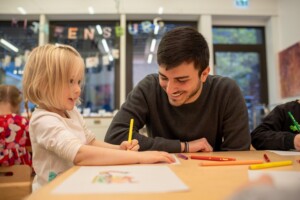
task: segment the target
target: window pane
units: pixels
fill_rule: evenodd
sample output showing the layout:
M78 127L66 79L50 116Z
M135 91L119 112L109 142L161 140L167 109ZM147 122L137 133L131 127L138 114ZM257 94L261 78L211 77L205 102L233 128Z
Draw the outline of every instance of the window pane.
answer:
M263 37L261 29L255 28L228 28L214 27L213 30L213 43L216 44L262 44L263 38L262 40Z
M11 21L1 21L0 24L0 84L14 85L22 91L22 77L25 64L27 58L31 50L38 45L38 36L39 32L38 25L38 21L29 21L25 20L21 21L14 19ZM24 106L22 102L21 107L21 112L24 112ZM29 107L30 109L35 106L29 102ZM13 50L15 46L18 49ZM10 44L14 46L10 48Z
M25 62L29 53L32 49L38 45L38 32L39 34L38 26L38 22L30 21L19 21L14 20L10 21L4 21L0 22L0 84L7 84L14 85L21 89L21 81ZM9 47L9 44L13 45L14 47ZM13 50L14 48L18 49Z
M158 66L156 60L157 49L163 35L167 32L179 26L191 26L196 27L196 23L187 22L177 23L165 22L161 23L159 28L157 34L155 34L155 26L149 21L145 22L130 22L128 25L128 31L133 37L132 41L133 51L133 67L132 71L133 75L133 87L137 85L137 83L141 80L147 75L153 73L158 73Z
M242 90L248 109L250 130L253 130L260 122L264 114L264 109L268 102L267 78L266 73L266 62L264 34L264 27L237 27L215 26L213 30L214 55L215 59L215 72L220 75L229 77L235 80Z
M260 70L259 57L258 53L252 52L216 52L216 74L229 77L235 80L240 87L245 97L246 96L250 96L255 99L256 103L260 103Z
M260 92L261 90L260 61L259 54L254 52L215 52L216 58L216 74L229 77L235 80L241 89L247 104L249 116L249 123L251 130L256 126L260 119L256 119L258 114L254 114L256 106L260 105L261 100L261 96Z
M91 112L97 112L103 108L107 111L111 111L115 109L115 73L119 50L119 39L116 35L115 29L117 26L115 22L50 22L50 43L56 43L69 44L78 50L85 61L86 68L85 85L81 98L82 98L82 108L91 108Z

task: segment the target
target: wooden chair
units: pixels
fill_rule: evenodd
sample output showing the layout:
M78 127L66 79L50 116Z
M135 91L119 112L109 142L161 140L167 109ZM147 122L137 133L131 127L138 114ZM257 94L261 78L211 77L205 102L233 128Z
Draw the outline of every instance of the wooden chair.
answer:
M15 166L4 167L0 167L0 199L15 200L19 200L24 198L30 194L31 192L31 178L32 170L30 166L26 165L13 165Z

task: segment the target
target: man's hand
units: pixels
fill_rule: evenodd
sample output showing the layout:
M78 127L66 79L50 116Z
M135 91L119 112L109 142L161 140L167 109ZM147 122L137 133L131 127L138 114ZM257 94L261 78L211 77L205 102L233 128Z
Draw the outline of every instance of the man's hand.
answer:
M189 147L188 151L192 153L201 151L204 152L212 152L213 150L212 146L210 145L206 139L207 138L202 138L197 140L191 141L189 143Z
M300 151L300 134L297 134L294 139L294 146L296 150Z

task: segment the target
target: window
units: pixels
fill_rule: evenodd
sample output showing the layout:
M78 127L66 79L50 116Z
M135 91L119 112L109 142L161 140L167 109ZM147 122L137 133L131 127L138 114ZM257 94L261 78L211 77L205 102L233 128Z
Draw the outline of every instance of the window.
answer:
M197 27L197 22L170 22L156 21L155 19L152 21L131 21L127 23L127 46L126 53L127 61L126 59L127 73L127 82L126 93L128 94L137 83L142 80L145 76L149 74L158 72L158 66L156 60L156 55L158 46L161 39L164 34L169 31L179 26L190 26Z
M0 84L5 84L14 85L21 89L21 82L24 66L29 53L32 49L38 45L38 32L39 34L38 26L38 22L32 21L22 20L24 21L19 21L15 20L9 21L1 21L0 24Z
M267 78L266 69L266 61L264 35L264 29L260 27L213 27L213 35L215 72L216 74L229 77L235 80L240 87L247 104L249 115L249 123L251 131L261 121L263 106L268 104Z
M30 52L34 47L38 46L39 30L38 20L34 21L20 20L14 19L11 21L0 21L0 84L14 85L22 91L22 77L25 63ZM29 108L31 109L35 106L29 102ZM24 106L22 103L21 108L21 112L24 112Z
M119 68L119 39L117 30L118 26L116 22L83 21L52 21L50 24L50 43L56 43L69 44L79 51L85 62L86 68L85 87L82 93L82 108L90 109L91 112L98 112L99 110L112 111L119 105L118 101L119 91L118 85L119 79L117 76Z

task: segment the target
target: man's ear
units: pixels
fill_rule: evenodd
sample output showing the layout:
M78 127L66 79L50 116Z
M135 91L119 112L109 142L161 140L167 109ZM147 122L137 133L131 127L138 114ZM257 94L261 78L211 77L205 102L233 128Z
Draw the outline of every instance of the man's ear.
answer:
M210 67L208 66L202 73L200 78L202 82L205 82L208 76L210 71Z

